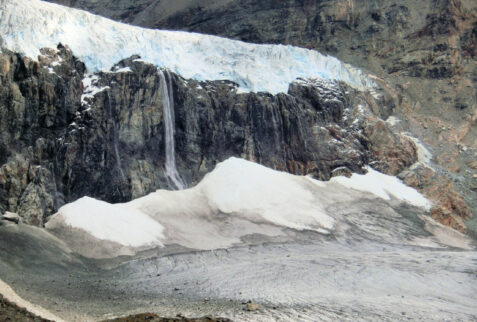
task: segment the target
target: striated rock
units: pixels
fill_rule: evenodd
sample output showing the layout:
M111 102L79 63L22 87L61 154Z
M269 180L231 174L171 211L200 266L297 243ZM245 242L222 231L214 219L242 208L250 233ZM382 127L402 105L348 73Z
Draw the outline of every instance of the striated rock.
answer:
M439 222L444 225L451 227L463 233L467 233L467 228L462 218L455 215L452 210L448 210L447 205L440 205L433 208L430 214L433 219Z
M467 229L463 219L469 219L473 216L471 210L467 204L459 194L455 192L455 189L453 185L449 180L445 180L441 177L438 178L442 180L438 183L435 181L430 185L424 188L424 194L433 200L439 200L437 202L431 211L431 216L438 221L462 232L467 232Z

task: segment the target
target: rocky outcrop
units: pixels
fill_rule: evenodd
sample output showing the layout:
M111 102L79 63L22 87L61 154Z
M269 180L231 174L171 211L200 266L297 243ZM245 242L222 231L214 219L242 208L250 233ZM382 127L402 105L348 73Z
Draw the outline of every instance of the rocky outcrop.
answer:
M421 165L412 170L405 170L398 175L406 184L420 190L429 198L435 202L430 214L435 220L464 233L468 233L464 220L472 218L472 213L470 208L460 195L455 192L455 188L451 180L443 176L438 174L432 169L423 165Z
M0 126L2 130L0 136L0 212L8 210L19 213L29 224L42 225L45 215L54 212L64 201L63 194L59 192L57 184L63 184L60 177L57 177L58 171L56 158L60 143L59 137L81 106L79 98L82 92L82 80L84 72L84 65L75 59L65 47L59 46L57 51L44 51L44 56L38 61L4 50L0 55Z
M63 204L87 195L111 202L123 202L142 196L159 188L174 188L165 174L166 150L164 111L164 92L160 85L166 81L173 101L175 156L178 173L189 187L197 182L218 163L232 156L246 158L276 169L326 180L335 175L366 171L362 168L371 162L379 165L386 173L395 173L416 162L416 149L410 140L393 134L372 112L371 95L354 90L343 83L319 80L301 80L291 84L287 94L239 93L236 84L226 81L201 82L182 78L166 71L161 75L155 66L143 63L135 57L119 62L111 72L86 75L84 66L66 47L59 45L57 49L43 49L37 61L6 50L0 54L1 86L0 122L2 129L0 148L4 152L0 161L0 210L19 213L25 223L40 225ZM382 109L393 102L384 100Z
M477 8L475 0L429 0L421 1L403 0L369 1L341 0L307 1L293 0L281 1L233 0L181 1L174 4L164 0L124 1L119 2L82 0L77 1L52 0L56 2L85 9L118 20L145 27L184 30L218 35L250 42L289 44L314 49L334 55L346 62L365 69L377 75L394 98L394 107L379 115L384 119L392 113L403 121L399 130L410 132L421 139L436 157L433 161L438 170L431 183L437 185L449 179L452 183L450 190L444 189L446 199L451 199L459 207L451 210L451 216L462 218L460 214L477 209L477 198L475 192L475 169L468 166L468 160L474 160L477 147L475 131L477 102L476 87L476 44ZM380 165L375 165L382 171L393 174L403 167L395 165L386 170ZM373 150L392 159L392 151ZM440 198L429 194L436 204L440 204ZM477 226L471 222L473 231L477 232Z

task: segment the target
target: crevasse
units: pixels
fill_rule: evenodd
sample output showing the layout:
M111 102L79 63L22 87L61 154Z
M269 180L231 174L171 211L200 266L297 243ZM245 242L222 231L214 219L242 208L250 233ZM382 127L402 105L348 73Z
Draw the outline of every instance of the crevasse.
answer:
M218 37L186 32L152 30L123 24L82 11L36 0L1 0L0 5L0 33L4 39L5 47L34 58L39 54L39 49L43 47L54 47L60 42L69 46L77 57L84 61L89 71L108 70L120 60L138 54L146 61L160 68L166 68L186 78L193 78L199 80L228 80L236 82L243 91L263 91L272 93L287 92L289 84L298 78L320 78L341 80L353 87L362 90L373 87L373 82L363 72L332 57L323 55L316 51L284 45L258 45Z

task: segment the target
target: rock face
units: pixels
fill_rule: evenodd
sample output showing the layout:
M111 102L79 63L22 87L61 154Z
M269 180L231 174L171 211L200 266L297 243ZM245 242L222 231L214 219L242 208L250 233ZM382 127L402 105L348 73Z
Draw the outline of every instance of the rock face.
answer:
M2 130L0 141L0 210L19 213L26 223L40 225L61 206L86 195L111 202L123 202L142 196L159 188L175 188L165 174L166 151L163 85L167 85L173 102L175 151L175 161L180 177L189 187L197 182L218 163L234 155L258 162L272 168L296 174L310 174L325 181L335 175L366 171L362 168L371 162L384 172L396 174L416 161L416 148L410 140L394 134L371 111L378 104L369 93L358 92L343 83L316 80L300 81L290 84L288 94L238 93L236 84L225 81L203 82L187 80L167 71L160 73L155 66L138 61L136 56L118 63L111 72L85 76L85 67L66 47L59 45L57 49L43 49L37 62L4 49L0 56L1 84L0 123ZM382 98L382 107L377 113L384 113L393 103ZM388 152L391 141L393 153Z
M432 190L431 186L441 186L441 182L448 180L452 184L443 190L450 203L459 206L450 208L450 217L439 216L446 225L450 218L470 218L472 210L477 209L477 198L475 192L477 172L467 164L474 159L477 152L476 121L477 117L476 48L477 4L471 0L429 0L421 1L403 0L368 1L342 0L305 1L297 0L278 1L236 0L184 0L171 5L170 1L160 0L129 1L53 0L55 2L85 9L121 21L150 28L175 29L214 34L255 43L281 43L316 49L334 55L346 62L365 69L377 75L393 100L395 106L379 116L385 119L391 112L403 121L397 130L410 132L423 141L435 157L433 161L437 172L423 192ZM440 207L440 198L430 192L429 197L435 201L439 212L450 207ZM380 170L392 173L397 170L376 165ZM477 233L477 221L468 222ZM373 151L386 154L388 159L393 158L388 151Z

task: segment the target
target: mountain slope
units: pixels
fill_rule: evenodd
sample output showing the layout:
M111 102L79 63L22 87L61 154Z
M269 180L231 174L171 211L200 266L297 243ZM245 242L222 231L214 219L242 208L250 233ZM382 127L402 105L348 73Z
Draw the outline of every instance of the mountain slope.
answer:
M464 220L472 231L477 229L477 210L476 186L477 169L475 164L477 135L477 99L475 74L477 70L476 55L476 42L477 8L474 0L404 1L311 1L292 0L282 1L216 1L212 0L171 2L166 0L146 1L137 7L130 1L117 2L82 0L78 1L56 1L64 4L74 6L133 24L153 28L184 30L224 36L256 43L279 43L317 49L377 75L395 99L394 115L401 121L395 127L396 131L409 132L420 139L433 155L433 170L419 167L406 174L408 183L423 190L440 204L433 213L433 217L444 223L463 230ZM475 219L470 219L472 211Z
M0 144L2 155L0 173L0 210L19 213L27 223L41 225L64 204L87 195L107 202L125 202L161 188L195 184L218 163L232 156L246 158L274 168L297 174L310 174L325 181L336 175L365 172L364 166L370 163L378 170L394 175L413 164L417 159L416 148L411 139L390 131L389 126L375 115L389 115L394 100L362 72L317 52L286 46L260 46L213 37L184 33L150 31L117 23L87 13L37 1L21 2L10 0L2 3L0 28L6 46L36 57L31 58L4 48L0 60L2 102L0 106L2 133ZM58 40L66 41L86 63L82 63L65 44L52 48L40 48L44 45L54 45ZM142 60L136 54L115 64L114 59L141 52L140 42L147 46ZM159 68L166 66L193 78L188 79ZM253 88L267 89L271 92L285 89L286 93L249 92ZM280 68L268 69L277 62L283 61ZM203 81L224 77L232 80ZM300 76L313 76L314 79L296 79ZM75 26L86 32L78 35Z

